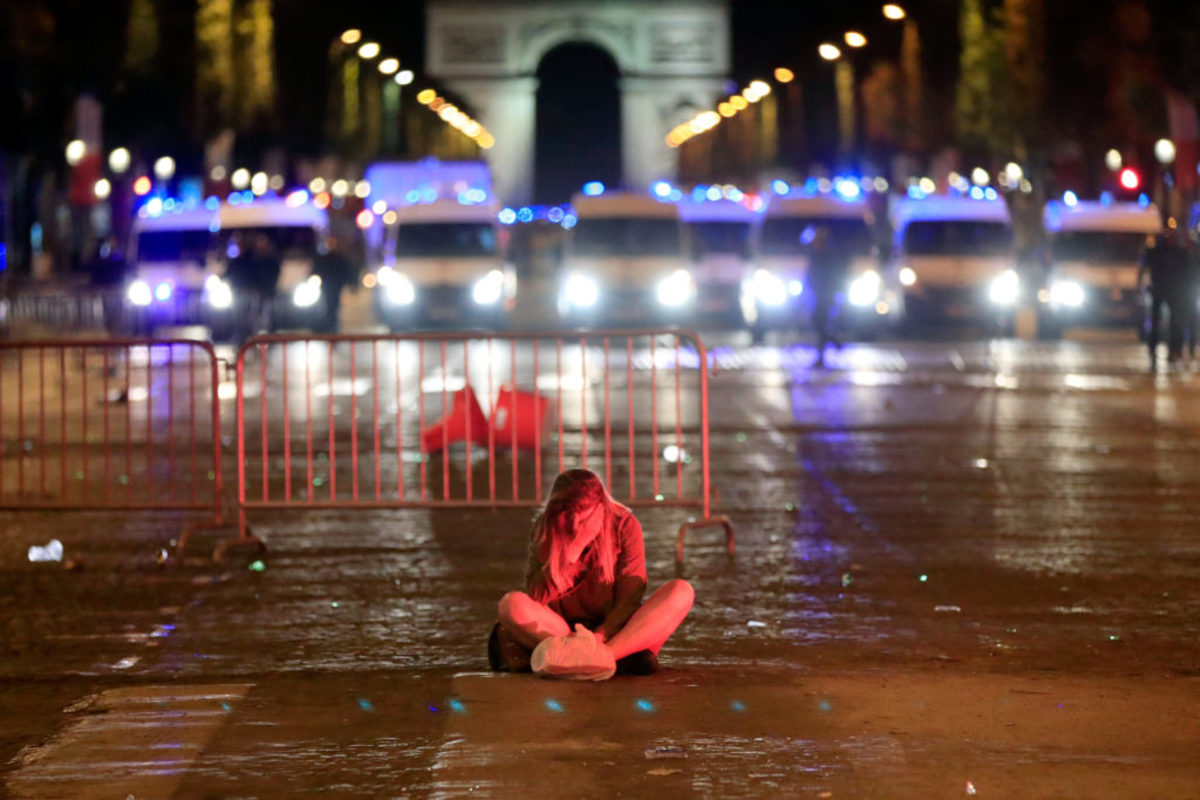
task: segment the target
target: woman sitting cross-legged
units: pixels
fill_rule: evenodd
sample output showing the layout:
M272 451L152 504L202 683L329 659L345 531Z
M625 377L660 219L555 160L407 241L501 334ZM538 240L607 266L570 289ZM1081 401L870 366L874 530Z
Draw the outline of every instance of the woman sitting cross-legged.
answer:
M534 671L544 675L600 680L614 673L651 674L657 667L657 653L693 607L694 591L686 581L675 578L641 602L648 585L641 525L629 509L613 500L596 474L580 468L561 473L553 484L548 499L533 523L525 590L506 593L499 602L499 619L489 639L489 664L495 670ZM589 667L576 668L580 660L591 662Z

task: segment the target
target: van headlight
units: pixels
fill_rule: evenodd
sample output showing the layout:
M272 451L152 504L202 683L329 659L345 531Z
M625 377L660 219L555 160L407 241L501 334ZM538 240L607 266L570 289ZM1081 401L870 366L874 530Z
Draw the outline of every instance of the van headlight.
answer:
M130 284L127 290L127 298L131 304L142 307L150 305L153 299L153 294L147 282L138 278Z
M575 273L568 276L564 289L564 296L569 305L580 308L586 308L594 306L599 300L599 286L595 280L585 275Z
M899 270L898 277L901 284L906 287L910 287L916 284L917 280L917 274L911 267L903 267Z
M789 294L788 286L778 277L766 270L759 268L753 274L751 280L752 293L756 300L766 306L781 306L786 302ZM802 290L802 283L799 287L801 289L794 294L800 294Z
M657 300L662 305L670 307L678 307L690 301L696 295L696 284L690 273L685 269L677 269L659 282L656 291Z
M233 295L231 285L219 276L210 274L205 280L204 287L204 294L207 304L216 309L229 309L233 304Z
M1083 305L1085 298L1084 287L1075 281L1054 281L1050 289L1050 302L1054 305L1072 308L1077 308Z
M989 288L989 298L995 304L1003 306L1010 306L1015 304L1019 298L1020 284L1019 277L1014 270L1009 269L994 279Z
M486 306L495 304L501 299L504 290L505 276L501 270L493 269L474 283L472 290L472 298L476 304Z
M849 286L847 294L848 299L851 304L858 307L864 307L874 305L880 297L881 285L880 275L874 270L869 270L853 279Z
M379 272L379 285L383 287L385 300L392 305L411 305L415 299L415 289L411 280L406 276L387 267L382 267ZM383 277L387 274L386 283Z
M292 300L294 305L299 308L307 308L316 304L321 299L321 280L319 276L311 275L293 290Z

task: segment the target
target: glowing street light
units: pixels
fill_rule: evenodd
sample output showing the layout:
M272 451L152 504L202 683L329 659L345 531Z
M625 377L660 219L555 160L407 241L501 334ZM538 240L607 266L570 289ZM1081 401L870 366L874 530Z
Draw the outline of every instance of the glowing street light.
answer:
M840 49L837 46L830 43L822 43L818 48L818 52L821 58L830 61L836 60L840 57L841 53Z
M890 20L900 20L905 18L906 14L905 10L900 6L896 4L885 4L882 9L884 16Z
M78 165L86 153L87 148L85 144L82 140L76 139L69 142L65 150L65 157L68 164L72 166Z
M406 86L412 83L415 77L415 76L412 70L404 69L406 70L401 70L396 74L394 79L395 83L401 86Z
M791 82L795 78L793 71L784 67L779 67L774 70L774 76L777 82L785 84Z
M153 168L155 176L162 180L168 180L175 174L175 161L169 156L163 156L155 161Z
M119 147L110 152L108 160L109 166L113 173L120 174L125 172L129 167L131 163L131 155L129 150L123 147Z
M366 42L358 48L358 55L365 60L371 60L380 54L380 47L378 43L372 42Z
M351 28L342 33L340 39L344 44L349 45L355 44L361 40L362 36L361 30L355 28Z
M111 184L107 179L101 178L95 182L93 189L95 197L100 200L108 198L111 192Z
M1176 157L1176 148L1174 144L1171 140L1163 138L1156 141L1154 148L1155 159L1161 164L1165 166L1174 162Z
M856 31L849 31L844 34L844 40L847 45L854 48L859 48L865 46L867 42L866 37L862 34Z
M231 174L231 184L234 189L243 190L249 186L251 180L251 176L249 170L245 168L238 168Z
M395 58L390 57L381 60L378 66L379 72L385 75L391 75L397 71L399 67L399 60Z

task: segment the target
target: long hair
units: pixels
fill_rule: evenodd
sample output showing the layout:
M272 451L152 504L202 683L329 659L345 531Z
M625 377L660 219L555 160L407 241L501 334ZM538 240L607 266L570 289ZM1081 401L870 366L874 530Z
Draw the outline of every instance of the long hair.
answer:
M602 582L611 583L615 581L616 544L612 526L612 500L599 477L589 469L572 469L559 474L552 485L548 498L534 521L532 543L537 560L544 565L543 573L545 580L535 593L535 599L543 602L557 598L571 588L575 579L585 566L582 560L571 564L567 559L567 548L575 515L595 505L599 505L602 513L601 530L597 538L590 547L593 553L591 559L600 571Z

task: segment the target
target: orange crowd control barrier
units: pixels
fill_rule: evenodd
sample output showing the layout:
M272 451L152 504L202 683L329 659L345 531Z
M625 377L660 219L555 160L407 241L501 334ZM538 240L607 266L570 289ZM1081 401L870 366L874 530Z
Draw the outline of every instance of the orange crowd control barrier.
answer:
M195 510L211 515L203 524L221 524L222 486L217 359L210 343L190 340L108 339L98 341L44 340L0 342L0 510Z
M687 531L705 525L723 525L731 553L734 533L726 517L711 517L708 418L708 358L698 334L676 329L475 333L471 332L320 336L255 336L243 343L237 356L238 543L259 544L247 528L247 514L262 510L537 506L555 473L575 466L596 470L617 500L631 506L667 505L696 509L699 517L680 528L676 548L680 560Z

